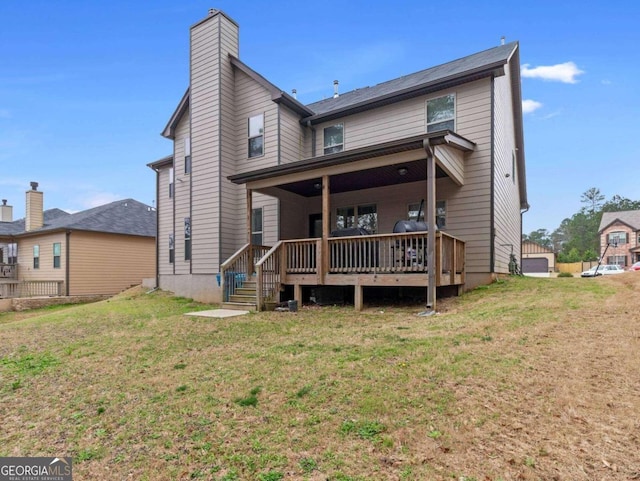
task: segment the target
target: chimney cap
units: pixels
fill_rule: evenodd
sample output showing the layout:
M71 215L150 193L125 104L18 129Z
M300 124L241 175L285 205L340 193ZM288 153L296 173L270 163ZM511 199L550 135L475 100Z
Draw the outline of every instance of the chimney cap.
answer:
M38 185L39 185L38 182L31 181L33 182L30 182L31 189L35 191L37 191Z
M3 205L7 205L7 199L2 199L2 203Z

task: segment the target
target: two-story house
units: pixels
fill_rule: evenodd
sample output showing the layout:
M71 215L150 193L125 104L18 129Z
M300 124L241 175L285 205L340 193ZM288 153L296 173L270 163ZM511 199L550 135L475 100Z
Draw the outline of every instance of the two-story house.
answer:
M601 260L607 264L616 264L622 267L627 267L640 260L640 210L633 211L604 212L602 216L599 228L600 242L600 256L606 256Z
M438 290L456 292L493 281L497 275L509 273L510 254L520 258L521 217L527 206L521 101L519 43L508 43L376 85L340 94L336 83L334 96L305 106L239 59L239 25L222 11L214 10L190 28L190 85L161 134L173 142L173 154L148 165L157 172L158 240L158 287L203 301L240 301L251 292L259 309L282 293L301 302L322 285L349 289L357 309L362 308L364 296L378 288L424 287L428 308L433 309Z

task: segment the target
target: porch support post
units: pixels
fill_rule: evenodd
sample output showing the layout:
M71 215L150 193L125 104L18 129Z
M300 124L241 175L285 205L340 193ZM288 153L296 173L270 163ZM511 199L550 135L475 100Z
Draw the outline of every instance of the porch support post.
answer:
M427 169L426 176L427 180L426 205L426 219L428 227L427 242L427 255L428 277L427 295L426 310L420 315L430 315L435 313L436 305L436 270L437 266L435 260L436 233L435 210L436 201L435 188L435 163L433 151L429 139L424 139L423 144L427 157Z
M250 244L249 249L248 272L247 274L253 273L255 269L253 264L254 262L253 247L251 244L252 235L252 190L248 188L246 190L246 215L247 243Z
M330 177L327 175L323 175L322 180L322 247L321 266L318 266L319 271L319 275L324 285L324 277L329 272L330 264L329 244L328 240L330 233L330 215L331 211L330 202Z

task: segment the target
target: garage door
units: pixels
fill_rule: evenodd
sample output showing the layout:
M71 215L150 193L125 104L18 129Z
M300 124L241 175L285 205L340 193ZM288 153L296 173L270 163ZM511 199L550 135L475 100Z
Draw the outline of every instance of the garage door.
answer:
M522 260L522 273L548 273L548 258L526 258Z

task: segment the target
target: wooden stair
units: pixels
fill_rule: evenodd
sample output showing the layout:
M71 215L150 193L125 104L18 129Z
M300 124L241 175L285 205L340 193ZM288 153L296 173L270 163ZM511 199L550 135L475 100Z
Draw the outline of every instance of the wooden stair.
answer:
M237 310L242 310L257 311L257 285L255 277L250 277L243 282L242 287L236 287L234 294L229 296L229 300L222 303L222 307L226 309Z

